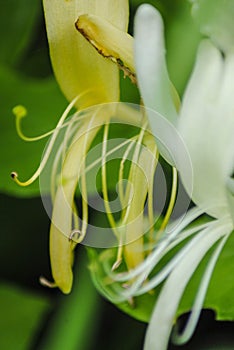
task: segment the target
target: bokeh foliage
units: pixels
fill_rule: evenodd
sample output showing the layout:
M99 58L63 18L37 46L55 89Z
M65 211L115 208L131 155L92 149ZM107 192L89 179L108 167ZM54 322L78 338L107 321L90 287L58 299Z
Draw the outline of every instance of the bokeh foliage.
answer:
M10 178L11 171L16 170L22 179L28 178L38 166L46 141L41 141L29 144L21 140L16 133L12 108L19 103L28 109L28 116L21 122L26 135L35 136L54 128L67 103L54 79L50 63L41 0L1 0L0 25L1 40L0 61L0 124L1 128L0 147L1 231L1 242L0 269L1 273L0 294L0 348L9 350L43 349L89 349L96 348L95 341L102 349L141 349L145 329L145 325L122 314L99 298L89 278L86 259L79 249L75 276L76 282L72 294L66 297L62 296L56 291L48 291L39 285L38 278L41 273L50 276L47 249L47 235L49 223L39 199L33 198L39 196L39 186L38 182L27 188L19 188ZM146 0L161 11L165 21L168 64L171 78L182 97L183 92L194 62L196 50L200 36L190 16L190 6L186 0ZM233 239L230 239L216 270L208 296L208 306L217 309L218 304L220 318L227 318L234 313L232 309L227 307L231 302L224 304L233 293L232 273L233 269L232 254ZM129 81L121 77L122 101L138 102L139 94ZM213 346L212 341L207 340L206 350L230 349L230 331L228 325L224 331L226 342L222 341L221 347ZM130 0L131 14L130 32L133 32L133 16L137 7L144 1L138 0ZM191 293L189 288L180 312L188 310L191 303ZM197 336L194 342L189 344L187 349L203 349ZM197 284L198 272L192 282ZM113 328L108 329L111 316Z

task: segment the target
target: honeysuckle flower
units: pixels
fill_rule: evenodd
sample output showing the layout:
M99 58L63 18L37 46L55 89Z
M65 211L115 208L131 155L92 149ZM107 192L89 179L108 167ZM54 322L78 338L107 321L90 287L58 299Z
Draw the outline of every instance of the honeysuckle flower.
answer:
M135 36L135 63L133 59L133 38L126 33L128 17L128 1L62 0L44 0L44 5L51 58L57 80L70 103L60 119L48 145L39 168L29 181L22 183L13 172L14 181L27 186L39 176L47 161L60 130L64 128L66 119L74 106L78 111L67 124L62 142L55 157L51 177L51 186L53 209L50 237L50 253L54 285L59 287L65 294L70 292L73 278L72 271L73 251L76 244L84 240L88 224L87 188L85 174L87 170L85 162L86 156L98 132L104 127L101 160L103 198L109 222L120 243L116 256L116 249L110 249L101 254L101 266L91 268L95 282L103 294L113 302L130 301L136 296L152 292L155 287L166 280L156 304L147 333L145 348L162 350L166 348L178 305L188 281L207 251L218 243L205 272L195 302L193 311L182 339L187 339L195 326L214 267L220 253L233 228L233 141L230 134L233 129L233 107L231 99L233 68L233 55L230 50L223 55L211 42L204 42L200 49L195 69L180 108L176 92L170 81L166 66L162 19L157 11L148 5L141 7L136 15ZM128 179L135 191L131 192L131 186L124 188L120 186L121 218L117 224L110 208L105 161L108 155L107 144L110 118L116 114L116 103L119 99L118 67L134 82L138 81L145 108L142 119L140 113L122 111L122 119L133 121L140 130L132 139L126 140L126 148L120 164L119 179L123 181L123 168L129 152L134 148ZM173 130L182 137L190 155L194 173L192 199L197 206L187 213L175 226L172 222L169 234L165 232L176 198L177 175L176 168L178 159L171 156L158 135L158 120L154 115L159 115L166 120L173 140ZM173 183L171 196L165 216L159 228L154 233L153 192L153 180L159 154L153 137L149 131L145 114L147 114L152 132L156 137L160 153L173 167ZM155 266L175 247L189 239L161 271L154 274ZM74 201L75 191L81 181L82 201L82 220L80 220ZM33 140L22 136L19 122L26 112L21 106L14 110L17 117L17 130L26 141ZM210 215L213 219L203 224L188 226L204 213ZM181 176L186 189L190 192L190 180L182 171ZM103 278L95 278L96 268L102 270ZM121 274L116 270L125 256ZM144 213L144 204L148 196L148 213ZM213 156L214 148L216 152L215 162ZM202 128L206 128L205 136Z
M59 132L63 125L66 118L74 106L80 111L90 106L111 102L117 102L119 98L119 72L118 67L98 54L76 29L75 23L80 15L94 15L98 18L106 19L119 30L126 32L128 24L128 0L122 0L118 1L112 0L107 1L83 0L47 0L43 1L51 59L56 78L62 90L70 103L59 121L38 169L34 175L27 182L21 182L15 172L11 175L17 183L23 186L29 185L38 177L45 166ZM62 172L62 180L59 185L55 185L55 179L53 179L52 192L53 208L52 220L50 232L50 253L52 272L55 283L65 294L70 292L72 284L72 271L73 251L75 244L71 238L74 205L73 200L76 187L81 176L85 190L85 179L81 175L81 168L73 164L80 164L100 128L109 121L111 112L97 112L93 115L87 110L85 119L80 118L80 125L75 136L73 134L73 141L79 137L79 142L74 143L69 150L69 154L64 161ZM28 141L34 141L39 138L28 138L23 135L20 129L19 122L24 114L18 112L23 108L16 108L14 111L17 117L17 129L21 137ZM87 224L87 204L84 197L83 204L83 223L79 242L83 238ZM67 138L71 138L70 133Z
M117 3L113 1L80 1L44 0L44 7L49 45L51 58L56 77L66 97L71 101L80 96L76 103L80 109L97 104L115 101L119 100L119 77L117 67L105 60L93 50L80 33L75 30L75 23L78 17L83 14L94 15L108 20L120 30L126 31L128 24L128 1L122 0ZM89 148L101 125L108 121L108 114L97 114L97 118L91 117L86 119L78 131L81 140L72 146L63 167L63 179L70 178L58 187L55 195L50 236L50 251L52 272L56 285L65 293L69 293L72 285L72 264L74 243L66 238L71 235L73 203L74 194L81 171L80 167L74 167L74 159L79 164ZM85 197L83 203L83 222L79 242L84 236L87 224L87 205ZM83 187L85 187L85 180L83 176ZM85 131L91 129L89 133L85 134Z
M143 212L145 200L149 195L149 222L152 227L152 186L154 174L157 163L157 148L153 137L147 131L147 120L142 114L128 107L116 104L119 99L119 67L135 82L135 74L133 60L133 39L126 32L128 20L128 1L122 0L117 2L113 0L105 1L84 0L86 1L43 0L51 59L55 74L60 86L70 103L62 115L55 129L41 136L32 138L25 137L21 129L21 120L26 114L24 107L19 106L14 109L18 134L26 141L35 141L51 134L51 138L44 153L40 166L30 179L25 182L20 181L16 173L12 173L12 177L21 186L29 185L38 178L52 153L54 157L50 180L53 209L52 213L50 233L50 254L52 273L54 280L53 284L41 277L41 282L49 287L57 286L65 293L69 293L72 286L73 275L72 271L73 253L75 246L84 240L88 225L88 213L86 173L92 166L86 166L86 156L98 132L103 128L103 138L102 153L100 159L102 174L102 187L104 203L109 221L120 245L117 251L117 256L112 268L116 269L121 263L123 259L129 270L144 261L143 237L145 217ZM119 171L119 178L121 183L128 154L132 152L133 162L128 174L128 179L136 189L133 195L129 184L126 188L119 184L122 217L119 223L116 222L109 206L107 177L105 162L108 156L107 143L109 128L109 123L112 116L120 121L129 122L139 128L136 135L125 142L120 146L125 148ZM74 199L75 192L80 183L82 198L82 214L80 219ZM74 106L78 112L68 120L69 115ZM58 137L62 139L57 151L55 148ZM139 168L147 168L145 175ZM112 153L120 148L116 146ZM98 52L94 51L93 45Z
M170 245L176 245L176 241L181 242L183 236L191 237L189 241L168 264L167 277L153 311L146 336L145 349L155 349L162 350L166 349L172 326L176 316L176 311L185 289L195 270L207 252L217 243L216 248L209 261L197 293L189 320L182 335L174 337L177 343L186 341L192 333L198 319L209 283L215 264L224 245L234 228L233 185L234 155L234 106L232 96L234 89L233 81L234 73L234 52L229 45L226 51L222 52L207 39L200 46L195 67L186 90L179 113L176 117L174 111L168 110L167 100L161 97L164 93L157 81L161 71L165 71L165 67L162 20L159 13L152 7L144 4L137 12L135 24L135 52L137 76L141 92L146 106L149 104L151 108L161 113L163 117L173 122L184 141L190 156L193 168L193 186L192 199L196 207L187 213L184 219L170 235L177 238L173 238L173 244L168 237L168 243L164 248L165 252L170 249ZM212 220L201 227L195 225L189 234L184 228L203 213L211 216ZM160 256L160 242L152 254L156 261ZM150 121L152 130L157 129L157 120L151 114ZM148 282L151 289L158 284L157 276ZM186 179L181 172L181 177L185 187L189 187ZM145 284L143 291L149 290ZM170 98L170 95L166 92L166 96ZM166 242L162 240L161 245Z
M153 293L154 288L164 282L151 317L145 341L145 349L166 350L173 325L176 319L177 309L186 287L198 266L208 251L213 251L200 283L188 323L181 335L174 333L174 341L179 344L187 341L192 334L197 323L213 271L222 249L234 228L234 182L233 178L234 162L234 107L232 98L234 67L234 51L229 48L224 53L208 39L201 43L198 53L195 67L184 95L181 107L175 101L166 65L163 26L160 14L151 5L142 5L137 12L135 22L135 54L136 76L152 131L156 138L161 155L173 166L177 166L183 183L196 206L175 222L170 222L164 231L167 221L159 230L160 234L155 236L150 250L148 244L144 245L145 259L130 270L118 272L111 270L113 255L110 250L103 253L99 260L95 254L90 267L94 282L101 293L114 303L119 303L147 293ZM189 177L185 167L190 163L184 164L181 149L176 150L178 143L178 134L190 158L193 174ZM182 247L159 271L158 267L178 245ZM168 144L163 144L159 128L167 138ZM205 214L209 218L202 222L196 219ZM175 202L172 189L172 208ZM191 193L191 181L194 187ZM167 130L162 130L163 124Z

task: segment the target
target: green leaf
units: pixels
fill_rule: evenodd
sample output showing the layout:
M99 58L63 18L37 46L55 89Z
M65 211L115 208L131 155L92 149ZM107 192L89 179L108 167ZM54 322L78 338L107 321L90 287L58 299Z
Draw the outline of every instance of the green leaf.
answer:
M193 67L196 55L197 48L201 38L201 36L195 25L191 15L191 10L189 5L186 1L182 1L177 9L177 12L171 17L168 27L166 22L165 27L167 54L168 67L171 79L176 88L181 96L183 92Z
M148 322L151 313L156 299L156 294L151 292L136 298L134 298L133 303L129 302L128 301L116 304L116 306L129 315L136 319L144 322ZM95 286L100 293L107 299L111 302L111 294L108 290L108 286L103 289L103 281L108 279L103 269L102 263L104 258L103 254L99 255L95 249L91 248L87 248L87 250L90 262L89 267L91 274L92 279ZM115 249L109 249L104 252L106 258L110 253L110 256L116 256Z
M1 168L0 183L0 191L17 196L34 196L39 194L39 189L38 182L30 186L22 188L12 181L10 174L13 170L19 173L19 178L24 181L30 177L39 165L41 158L47 139L41 141L28 143L20 139L16 132L15 123L15 118L12 112L12 108L16 105L20 104L25 106L28 111L28 116L22 122L22 127L26 135L32 136L39 135L54 128L61 114L64 110L67 104L54 79L50 78L42 80L28 79L5 67L0 66L0 98L1 102L0 109L0 123L1 127L0 150L0 164Z
M234 320L234 305L233 301L234 289L233 273L234 265L233 253L234 237L233 232L227 242L220 256L216 266L208 289L206 298L204 304L204 308L211 309L215 311L217 320ZM192 301L209 258L212 252L209 252L198 268L188 286L186 290L181 304L179 310L179 315L189 310L192 305Z
M234 305L233 301L234 289L233 273L234 267L233 251L234 239L234 235L232 234L226 244L219 258L213 273L204 304L204 308L214 310L216 315L216 320L234 320ZM121 303L117 305L119 308L131 316L139 320L146 322L150 321L150 316L162 286L162 284L151 292L138 297L134 299L133 305L128 302ZM213 249L207 253L207 254L198 267L187 287L183 296L177 312L177 317L191 310L192 305L207 263L213 251ZM89 249L90 268L93 281L96 287L102 295L111 301L111 294L103 288L103 281L107 279L103 266L104 256L102 252L100 256L93 249ZM161 269L165 264L181 247L177 247L176 250L167 255L166 258L161 261L157 268L157 271ZM105 259L115 257L115 250L113 249L105 253ZM205 217L199 220L199 223L204 222L208 219Z
M15 350L22 350L29 349L32 342L35 338L36 333L41 325L45 314L49 311L50 307L48 300L42 297L14 286L12 286L1 283L0 286L0 308L1 312L0 319L0 327L1 331L0 344L0 349Z
M32 0L8 0L1 4L0 21L0 32L4 35L4 39L1 42L0 61L5 63L9 65L12 65L19 61L28 45L31 39L35 32L36 19L40 10L40 1L38 0L30 1Z
M86 265L87 260L83 255L81 260L80 257L75 270L76 271L75 276L74 285L71 293L65 297L61 295L59 307L55 313L51 323L47 326L47 332L38 348L42 350L51 350L64 349L68 350L79 349L91 349L91 345L94 345L93 342L92 332L96 329L98 323L99 301L98 295L91 282Z

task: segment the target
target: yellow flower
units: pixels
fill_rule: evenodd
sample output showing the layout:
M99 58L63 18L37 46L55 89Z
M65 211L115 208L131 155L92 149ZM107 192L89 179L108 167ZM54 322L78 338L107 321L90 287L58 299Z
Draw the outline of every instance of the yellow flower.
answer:
M66 0L44 0L43 2L50 53L52 64L56 78L63 92L70 103L60 119L49 143L40 165L34 175L27 182L20 182L17 173L13 172L12 177L20 186L26 186L32 183L40 174L46 164L59 132L71 110L74 106L80 111L90 106L111 102L117 102L119 98L119 71L118 67L98 54L79 32L75 29L75 23L80 15L94 15L98 18L106 19L119 30L127 32L129 12L127 0ZM73 200L78 180L82 177L83 188L85 193L85 177L81 176L82 168L74 166L74 159L80 165L86 153L101 126L108 122L110 115L106 112L91 114L87 112L87 116L82 122L73 140L80 139L71 146L62 167L61 182L57 185L52 182L53 202L53 210L50 234L50 253L52 273L55 282L54 285L60 288L65 294L71 291L73 277L72 270L74 242L71 233L72 222L74 218L74 207ZM29 138L24 136L20 128L20 121L27 113L21 113L22 107L13 109L16 116L16 124L19 135L26 141L34 141L50 134L50 132L37 138ZM80 240L84 237L87 225L87 202L84 193L83 204L83 221ZM48 284L43 278L44 284Z
M76 245L84 240L88 225L88 212L86 174L87 170L86 161L87 154L98 132L104 128L101 160L103 200L108 219L118 243L117 257L111 268L116 270L123 259L128 270L132 270L144 261L145 257L151 250L144 247L145 243L144 233L148 232L147 241L150 247L154 242L153 181L158 159L158 153L154 138L149 132L147 119L144 114L117 103L119 99L119 67L136 84L135 66L133 56L133 38L126 32L128 21L128 0L95 1L91 0L78 1L44 0L45 17L52 65L59 85L70 103L60 119L49 142L39 167L33 176L27 182L21 182L16 173L11 174L15 181L22 186L29 185L38 177L44 168L51 153L61 130L68 124L53 163L51 175L51 191L53 208L50 231L50 255L52 272L54 283L49 283L44 279L40 280L46 285L59 287L63 293L69 293L72 287L73 275L72 269L73 261L73 252ZM138 134L125 142L119 147L127 147L119 168L120 211L122 215L117 223L109 203L105 161L108 153L106 145L108 140L109 124L112 117L136 126ZM161 227L161 232L169 220L175 199L177 180L175 169L173 175L173 186L170 203ZM178 104L177 96L165 71L160 77L160 82L167 84L168 93L173 99L170 109L175 110L174 104ZM25 115L20 107L15 109L18 134L25 140L34 141L50 134L49 132L37 138L28 139L21 131L20 121ZM126 157L132 151L132 163L127 175L129 184L125 188L122 183ZM74 199L78 184L81 184L82 204L82 219L77 211ZM76 115L72 116L69 123L64 123L73 107L77 109ZM144 211L146 199L148 199L148 212ZM130 280L129 285L134 281Z
M44 8L51 59L56 77L66 97L71 101L78 96L82 96L76 103L80 109L100 103L119 101L119 73L117 67L99 55L76 30L75 25L76 19L82 14L96 15L101 18L107 19L122 31L127 30L128 22L128 0L115 1L97 0L73 0L69 1L59 0L44 0ZM101 114L98 123L94 118L87 120L79 131L81 138L70 150L63 167L63 176L65 180L57 189L54 201L54 207L50 235L50 252L52 272L56 285L65 293L70 293L73 278L72 271L72 264L74 243L67 239L71 231L71 226L74 194L81 169L74 168L72 159L80 158L80 164L101 125L108 117ZM94 130L85 135L84 131L92 127ZM65 179L70 178L70 182Z
M46 26L49 44L51 60L56 78L63 92L69 101L87 91L87 95L83 97L82 105L78 106L83 108L89 106L99 103L118 101L119 97L119 73L117 67L105 60L89 45L81 34L76 31L75 27L75 23L80 15L84 14L89 15L94 15L101 19L107 20L118 29L122 31L127 31L129 13L127 0L71 0L67 1L63 0L43 0L46 23Z

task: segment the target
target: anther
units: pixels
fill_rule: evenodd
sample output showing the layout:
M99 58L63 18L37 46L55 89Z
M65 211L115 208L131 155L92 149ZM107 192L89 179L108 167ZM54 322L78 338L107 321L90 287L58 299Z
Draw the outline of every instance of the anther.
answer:
M69 241L73 241L77 243L78 243L82 235L81 231L77 229L74 229L70 234L68 238Z
M18 176L19 175L15 172L11 172L11 174L10 175L13 180L15 180Z
M41 285L46 287L53 288L57 287L57 285L53 282L51 282L44 277L42 276L40 276L39 279L39 281Z
M122 263L122 259L118 259L120 260L116 260L116 261L113 265L111 269L111 271L115 271L120 265Z

